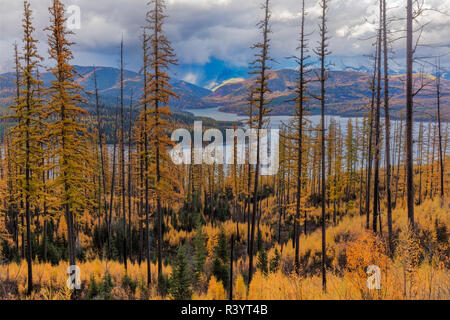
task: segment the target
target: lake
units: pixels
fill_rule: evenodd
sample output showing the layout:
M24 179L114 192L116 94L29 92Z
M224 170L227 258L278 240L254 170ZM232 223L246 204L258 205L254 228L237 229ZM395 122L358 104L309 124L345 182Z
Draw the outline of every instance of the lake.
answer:
M247 120L247 117L231 113L226 113L219 110L219 108L210 108L206 109L191 109L184 111L189 112L198 117L208 117L213 119L217 121L242 121ZM283 124L288 124L293 118L293 116L268 116L270 128L279 128ZM328 116L328 114L325 118L326 123L329 123L332 118L343 127L346 127L349 119L357 120L361 121L363 119L359 117L352 118L336 116ZM305 116L305 118L313 124L316 125L320 124L321 119L321 115L315 115L311 116Z
M219 110L219 108L210 108L206 109L196 109L184 110L191 113L195 116L202 117L208 117L218 121L242 121L248 118L245 116L241 116L231 113L226 113ZM332 118L340 126L344 135L346 134L348 124L349 120L353 122L354 126L361 126L363 118L361 117L346 117L327 115L325 119L327 127ZM283 124L288 124L295 117L291 116L268 116L269 122L269 127L277 129ZM413 134L415 149L417 146L419 132L420 122L414 122ZM321 119L321 115L304 116L304 117L314 125L320 124ZM391 120L391 141L392 143L395 130L400 124L400 120ZM428 122L424 122L423 127L423 135L424 143L427 143L428 139ZM447 136L448 138L448 131L449 129L448 122L442 123L442 132L443 140ZM381 119L382 132L384 133L384 116ZM431 131L437 126L437 121L436 122L431 123ZM443 150L446 155L447 154L450 143L444 143L447 147L447 151ZM405 120L403 120L403 132L405 132ZM382 145L384 150L384 141Z

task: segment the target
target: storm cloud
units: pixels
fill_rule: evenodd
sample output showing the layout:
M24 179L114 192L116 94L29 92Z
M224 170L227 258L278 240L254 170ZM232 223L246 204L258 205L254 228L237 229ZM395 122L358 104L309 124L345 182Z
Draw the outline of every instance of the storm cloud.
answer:
M213 59L224 61L231 66L245 67L252 59L251 45L259 40L259 34L255 24L262 18L261 0L166 0L168 17L166 23L165 30L175 49L180 65L205 65ZM64 0L65 5L78 5L81 10L81 30L75 30L72 40L76 43L73 48L75 58L73 63L81 65L97 65L118 67L119 42L123 34L126 51L126 68L137 71L141 63L141 41L142 27L145 23L146 0ZM329 11L329 45L334 57L360 58L373 53L373 36L376 31L376 22L378 18L378 0L331 0ZM272 28L271 55L277 61L274 66L283 66L287 64L285 57L294 55L298 46L300 18L300 0L272 0ZM422 45L417 54L425 56L449 53L448 31L450 31L449 2L440 0L426 0L426 8L433 9L426 12L421 21L424 24L428 23L422 36ZM0 73L12 70L13 62L13 43L21 41L21 25L23 2L19 0L0 0ZM404 39L402 39L402 27L406 1L402 0L390 0L389 5L389 16L393 18L391 25L393 32L390 37L398 40L393 43L391 57L402 58L404 51ZM50 0L30 0L41 55L47 56L46 33L42 30L48 25ZM307 30L309 34L309 43L312 48L317 47L320 10L317 0L307 0ZM195 83L196 75L191 72L178 76L187 78ZM442 64L447 65L450 59L447 54Z

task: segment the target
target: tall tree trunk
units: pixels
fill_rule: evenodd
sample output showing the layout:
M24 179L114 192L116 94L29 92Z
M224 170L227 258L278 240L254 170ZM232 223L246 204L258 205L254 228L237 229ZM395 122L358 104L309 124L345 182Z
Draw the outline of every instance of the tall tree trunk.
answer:
M149 208L149 161L148 138L148 111L147 92L148 91L144 90L143 95L143 114L144 118L143 123L143 133L144 139L143 143L144 153L144 180L145 220L146 229L145 232L146 247L147 279L147 284L150 288L151 280L151 256L150 235ZM149 41L144 30L143 39L144 63L143 70L144 84L147 85L147 81L149 81L147 73L148 73L148 45L147 41Z
M423 131L423 123L421 120L419 130L417 157L418 157L419 177L418 198L418 204L420 205L422 202L422 182L423 162L423 136L424 138Z
M403 116L401 113L400 118L400 120L398 138L398 154L397 165L396 182L396 186L394 202L394 209L397 205L398 193L399 187L400 175L401 161L402 147L403 127Z
M133 172L132 159L133 154L132 147L132 128L133 106L133 95L131 95L129 115L128 141L128 184L127 188L128 210L128 235L129 239L128 244L128 250L131 261L132 259L132 245L133 241L132 236L132 188L132 177L133 179L132 170Z
M368 154L368 166L367 170L366 193L365 205L366 217L366 229L370 229L370 209L371 189L370 191L371 185L371 181L373 161L373 135L374 131L373 126L374 126L375 108L375 103L376 89L375 85L376 81L376 76L378 68L378 61L377 57L378 49L377 47L374 63L374 72L372 78L371 86L372 92L371 103L369 117L369 131Z
M303 97L305 81L304 79L305 59L304 55L306 46L305 39L305 1L302 0L301 16L302 14L301 23L300 56L298 61L299 63L299 74L297 98L298 107L297 111L298 123L298 133L297 165L297 182L296 205L296 216L294 228L295 232L295 270L298 275L300 273L299 248L300 231L299 224L301 216L301 194L302 176L303 132Z
M263 8L265 11L265 17L261 24L261 27L263 35L263 43L255 47L260 48L261 52L257 60L260 64L258 72L260 79L257 90L258 115L256 131L256 158L253 195L253 210L251 228L251 233L249 251L249 286L251 282L253 274L253 250L255 231L255 221L257 213L258 195L259 170L260 162L260 136L263 123L263 117L266 112L265 107L266 103L267 81L267 77L266 73L268 69L267 62L269 58L268 56L269 42L269 31L270 33L269 24L270 15L269 6L269 0L266 0Z
M163 221L161 205L161 200L160 196L159 191L157 190L156 197L158 232L158 245L157 249L158 259L158 280L162 275L162 250L163 234L162 229L163 225ZM160 151L161 153L159 142L156 146L156 184L158 190L160 183L161 178L160 167ZM159 65L155 63L155 86L156 84L155 92L159 95ZM155 99L155 120L157 127L159 124L159 103L158 99ZM155 35L155 39L158 39L158 19L159 15L156 13L154 29ZM154 43L155 47L154 50L157 60L158 58L158 43L156 40ZM157 2L155 2L155 10L159 10L157 8Z
M407 201L408 221L413 229L415 225L414 220L414 189L413 156L413 15L412 0L407 0L407 14L406 49L406 65L407 69L406 92L406 146L407 150L406 155L407 177Z
M320 28L320 38L321 36L320 46L316 52L319 56L321 62L320 77L321 92L320 96L321 108L321 122L320 126L321 136L321 181L320 185L321 189L321 201L322 213L321 220L322 242L322 259L321 263L322 275L322 288L325 293L327 289L326 284L326 206L327 202L326 197L326 183L325 142L325 93L326 71L326 67L325 60L327 55L329 54L327 40L328 40L327 33L328 33L327 26L327 22L328 0L321 0L320 5L322 10Z
M229 299L230 301L233 300L233 269L234 257L233 259L234 253L234 236L232 233L231 238L230 248L231 246L230 255L230 266L229 285Z
M94 83L95 87L96 109L97 121L98 141L98 145L100 153L100 157L101 169L102 180L100 184L103 186L102 192L104 205L104 210L106 226L110 230L108 218L107 196L107 192L105 167L103 149L103 135L101 118L100 114L100 110L98 90L96 73L96 69L94 66ZM111 233L107 232L107 239L108 245L110 242L110 234Z
M107 231L108 235L107 239L108 243L108 259L111 259L112 248L111 247L111 235L112 229L111 231L112 223L112 215L114 204L115 183L116 173L116 158L117 140L118 118L117 114L116 113L115 122L114 138L113 147L112 172L111 175L111 183L110 196L109 211L107 227Z
M124 72L123 49L123 38L122 36L121 45L121 55L120 59L121 63L120 78L120 102L121 106L120 113L121 122L120 137L120 149L121 181L121 197L123 221L123 262L126 273L127 271L127 228L126 209L125 170L125 165L124 142Z
M385 128L385 153L386 169L385 167L386 175L386 205L387 213L388 235L388 241L390 252L391 254L393 252L392 225L392 212L391 179L391 166L390 143L390 126L389 103L389 80L388 57L387 34L387 15L386 0L382 0L383 32L383 41L384 63L384 94Z
M444 162L443 157L444 159L442 144L442 133L441 110L440 100L441 92L441 77L440 62L440 58L438 58L437 63L436 89L437 109L438 124L439 146L439 151L440 173L440 195L443 200L444 194Z
M375 157L374 180L374 187L373 210L373 231L376 235L377 231L377 223L379 210L378 206L379 202L379 173L381 153L380 147L381 141L380 130L381 96L381 67L382 29L381 20L382 22L382 1L380 0L380 20L378 36L377 57L378 64L377 75L377 85L376 104L375 127Z

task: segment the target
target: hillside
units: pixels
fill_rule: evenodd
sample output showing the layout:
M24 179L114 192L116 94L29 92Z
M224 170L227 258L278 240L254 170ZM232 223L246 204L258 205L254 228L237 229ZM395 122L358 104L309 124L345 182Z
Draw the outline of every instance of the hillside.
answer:
M244 114L247 106L248 89L254 81L255 77L247 79L240 78L225 80L212 91L181 80L172 79L173 90L179 97L171 100L170 106L175 110L182 110L219 107L225 112ZM372 75L358 71L329 71L327 85L327 114L347 116L362 115L367 109L371 99L370 82ZM297 77L295 70L289 69L283 69L269 72L269 81L272 115L290 115L294 114L293 91ZM97 67L97 76L101 100L103 104L111 106L115 105L120 94L120 70L109 67ZM416 117L427 117L435 115L436 98L433 79L429 76L425 76L425 82L430 83L415 98ZM405 99L404 92L404 75L392 75L390 79L391 107L392 117L399 117L403 109ZM125 82L124 93L127 105L132 95L135 103L140 96L143 80L141 75L131 71L125 70L124 75ZM14 73L0 74L0 106L7 106L15 94ZM85 88L87 97L92 104L94 97L88 93L94 91L93 67L85 67L77 66L76 70L80 76L75 80ZM441 101L443 119L449 119L450 112L450 81L442 79L442 96ZM310 98L308 102L308 109L311 114L318 114L320 110L320 105L318 100ZM310 93L318 95L320 83L314 80L315 74L311 71L310 76L312 81L308 85ZM51 81L52 75L44 72L42 76L46 86ZM416 88L420 83L420 76L416 74Z
M362 72L350 71L330 71L328 75L326 92L327 96L327 114L349 116L360 115L367 110L372 94L370 88L371 75ZM272 101L270 106L274 115L292 115L294 105L292 101L294 97L292 88L296 85L297 76L295 71L290 69L270 71L268 84L271 91L270 97ZM245 80L223 85L211 94L203 99L206 103L222 105L221 111L243 114L247 104L248 90L255 78ZM394 117L398 117L403 109L405 99L404 92L404 76L390 76L391 111ZM429 109L435 107L436 101L433 82L419 94L415 98L416 113L417 117L422 115L426 117L430 114L434 115L435 111ZM450 81L442 79L442 113L444 118L448 118L450 114L450 98L447 93L450 92ZM320 114L320 102L310 97L307 105L311 114ZM318 96L320 83L314 80L314 71L310 75L311 81L308 85L309 92ZM416 75L417 87L421 79ZM429 76L425 81L430 82Z
M267 273L258 269L250 285L246 283L245 257L239 255L247 250L244 237L235 242L235 251L238 255L234 264L235 269L233 299L238 300L378 300L384 299L413 300L448 300L450 296L448 284L448 231L449 221L445 219L449 201L443 202L427 200L424 204L415 208L421 237L427 249L418 246L412 250L421 257L420 263L412 266L405 272L405 265L409 263L407 247L412 240L407 230L402 226L406 224L406 211L403 207L395 209L394 219L396 239L396 254L391 258L385 248L385 240L364 229L365 217L356 212L340 218L337 224L328 226L327 247L329 268L328 279L330 290L322 292L321 278L317 271L320 261L320 229L315 229L300 235L301 277L295 274L293 265L295 250L291 238L283 245L271 242L276 236L276 215L268 213L263 216L260 227L265 236L260 240L266 247ZM82 286L78 293L81 300L95 299L132 300L164 299L158 291L156 281L147 289L145 264L130 259L126 273L120 261L92 260L80 261ZM66 287L66 262L44 262L36 260L35 271L38 276L35 284L42 289L35 292L31 298L38 300L69 300L71 292ZM26 286L27 276L25 259L5 265L0 264L0 281L5 284L0 293L0 299L26 299ZM212 276L208 282L208 276L202 275L197 285L193 286L193 300L223 300L227 299L226 284ZM222 232L227 239L236 234L236 224L229 220L218 226L205 225L200 229L204 242L211 246L215 245ZM166 244L173 252L184 243L193 247L199 231L176 231L171 225L167 233ZM378 264L383 271L382 289L373 291L367 289L367 264ZM214 250L205 250L207 270L213 270ZM173 266L163 264L163 274L165 278L173 274ZM157 279L157 265L151 262L151 279ZM246 233L246 223L239 223L238 228L241 235ZM319 219L319 208L310 213L312 219ZM273 207L273 199L268 200ZM283 234L289 230L283 228ZM15 276L7 278L10 273Z
M179 96L171 101L171 106L176 109L202 108L209 107L201 99L211 93L209 90L194 85L184 81L174 79L171 83L173 87L173 91ZM97 67L97 81L101 103L108 105L115 105L120 94L120 70L116 68L106 67ZM143 81L142 75L132 71L124 70L124 96L128 105L132 95L135 103L140 98ZM0 74L0 106L6 106L11 103L11 99L15 94L15 86L14 82L15 76L13 73ZM76 66L76 70L79 75L76 79L76 82L83 86L86 92L85 96L91 103L94 101L93 96L88 93L94 91L94 67L90 67ZM42 74L43 83L47 87L53 76L47 72Z

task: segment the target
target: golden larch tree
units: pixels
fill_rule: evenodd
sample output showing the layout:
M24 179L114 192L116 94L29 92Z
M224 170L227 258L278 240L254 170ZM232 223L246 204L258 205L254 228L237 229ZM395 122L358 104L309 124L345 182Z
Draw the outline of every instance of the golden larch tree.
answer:
M61 207L64 213L67 227L69 254L69 265L75 265L75 221L76 217L86 205L85 189L88 181L90 165L87 165L89 152L87 125L83 121L86 111L78 105L85 99L81 96L82 88L74 80L76 72L70 61L73 57L71 49L72 43L67 38L74 33L67 29L64 6L60 0L53 0L50 10L50 26L45 29L48 33L49 55L54 64L49 70L55 78L50 83L48 90L49 99L48 106L51 120L48 126L48 132L53 150L53 158L57 159L53 169L57 174L52 183L52 188L58 189L58 197L55 205Z

